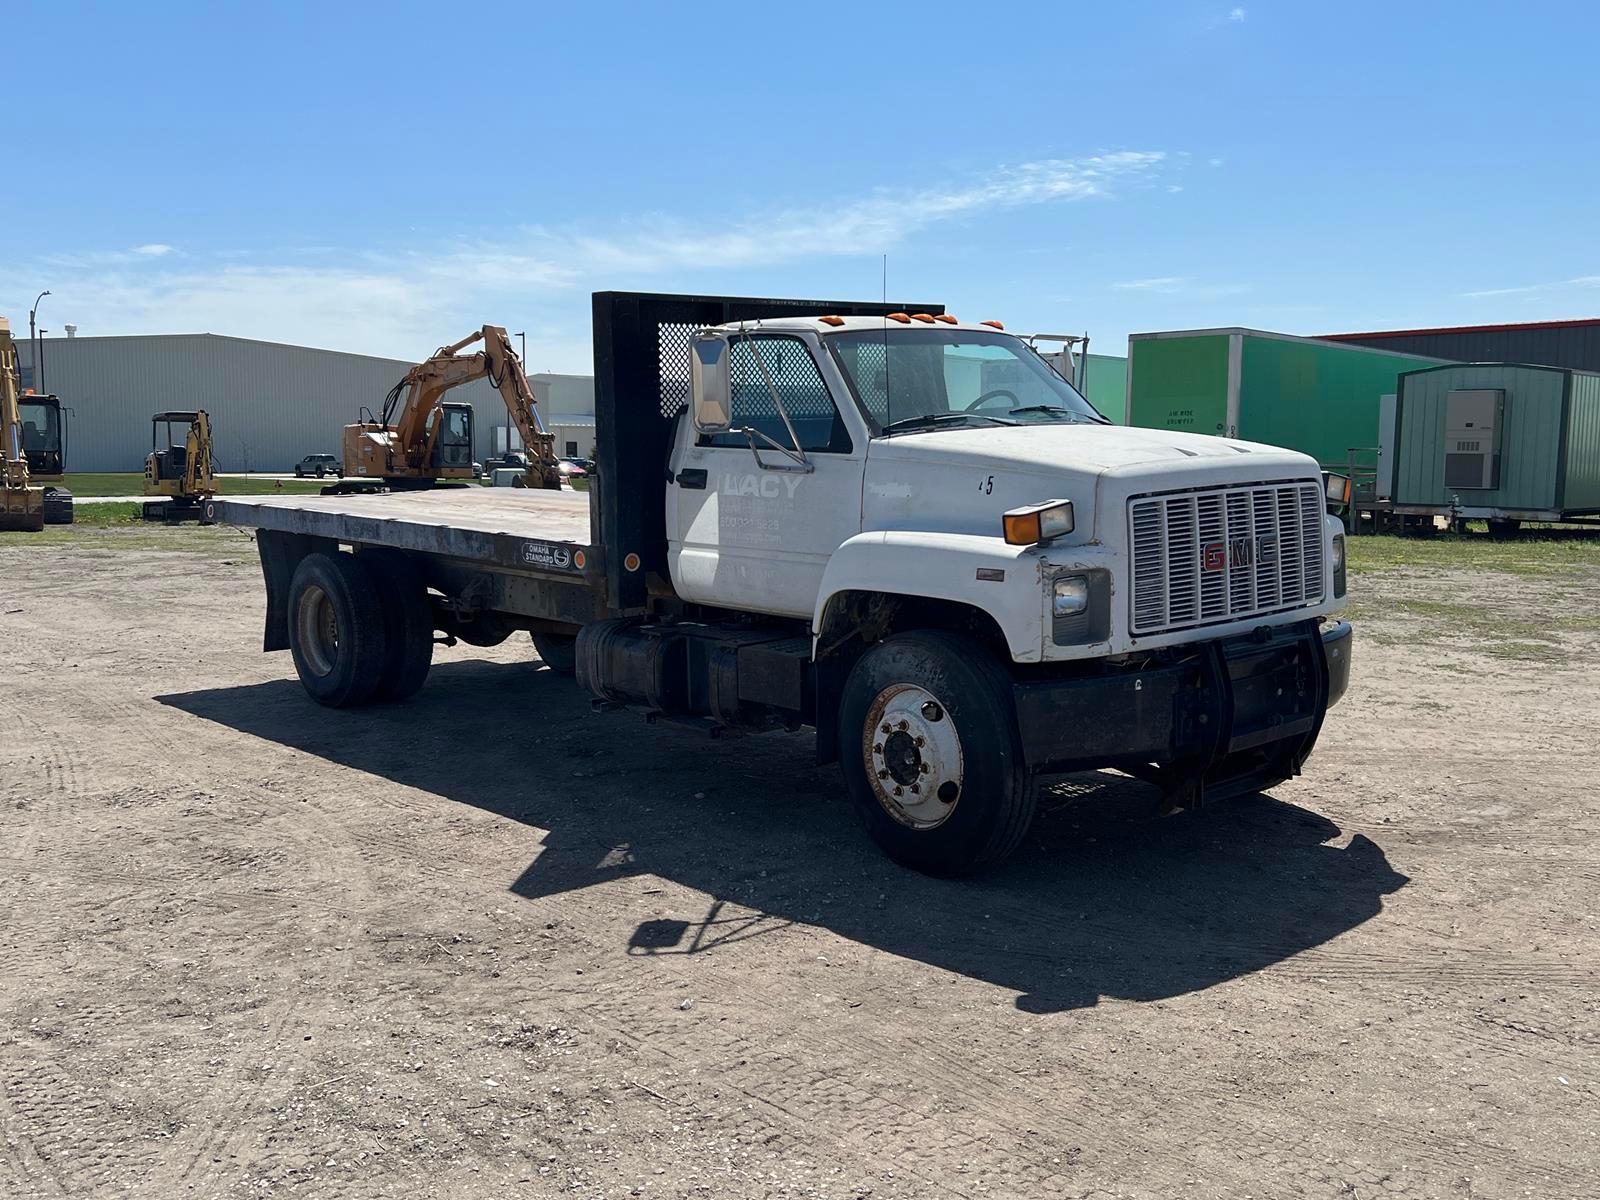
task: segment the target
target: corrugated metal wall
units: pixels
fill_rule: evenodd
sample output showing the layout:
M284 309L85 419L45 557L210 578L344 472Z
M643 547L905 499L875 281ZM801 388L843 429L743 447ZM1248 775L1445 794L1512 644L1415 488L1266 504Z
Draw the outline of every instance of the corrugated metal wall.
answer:
M208 334L155 336L48 338L44 350L45 384L68 408L68 471L141 471L150 445L150 415L163 409L205 409L212 415L216 457L221 471L287 472L305 453L341 453L341 427L356 420L361 404L378 410L386 393L413 364L401 361ZM450 399L470 402L474 408L474 457L480 461L489 454L490 425L505 422L505 405L485 380L452 392ZM31 348L25 337L17 344L24 363L30 363Z
M1544 510L1556 507L1562 412L1566 373L1557 370L1499 364L1456 366L1407 374L1402 379L1397 418L1399 431L1393 496L1397 504L1448 505L1458 496L1462 506ZM1501 436L1500 486L1495 489L1449 489L1444 482L1446 399L1449 392L1461 389L1502 389L1505 394L1504 424Z
M1575 372L1571 376L1571 391L1568 416L1565 483L1560 503L1563 509L1570 512L1600 511L1600 375Z
M1535 328L1474 329L1425 331L1395 335L1379 334L1335 335L1330 339L1382 349L1466 362L1518 362L1600 372L1600 322L1575 322L1569 325Z

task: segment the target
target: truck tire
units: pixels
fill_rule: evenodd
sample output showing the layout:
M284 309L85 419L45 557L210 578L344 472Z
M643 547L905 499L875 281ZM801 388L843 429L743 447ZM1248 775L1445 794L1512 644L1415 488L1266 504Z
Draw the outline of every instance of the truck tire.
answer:
M1499 519L1491 518L1486 521L1489 535L1494 538L1514 538L1520 531L1522 523L1520 519L1512 518Z
M576 654L575 650L576 636L530 632L530 638L540 658L551 671L557 674L570 677L575 674Z
M373 696L376 701L400 701L410 698L423 686L431 667L434 628L432 609L425 584L415 563L403 553L393 550L363 551L358 560L367 564L379 589L385 624L385 658L380 680Z
M292 578L288 598L290 648L302 686L314 700L331 708L361 705L373 696L382 678L386 657L386 627L380 595L370 570L353 555L342 553L312 553L301 560Z
M956 878L996 865L1014 851L1031 824L1036 802L1035 780L1023 757L1009 677L990 652L971 638L940 631L919 631L896 635L872 648L856 663L845 684L839 710L839 748L848 796L874 841L894 861L930 875Z
M47 487L44 491L42 506L44 524L49 525L71 525L74 520L74 501L72 493L64 488Z

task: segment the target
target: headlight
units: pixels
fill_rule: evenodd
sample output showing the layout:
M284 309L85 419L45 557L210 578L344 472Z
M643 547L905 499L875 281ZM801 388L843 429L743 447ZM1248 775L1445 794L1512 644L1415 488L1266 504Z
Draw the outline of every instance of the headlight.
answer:
M1087 578L1083 576L1070 576L1056 579L1053 585L1052 612L1055 617L1068 617L1084 611L1089 604L1089 586Z
M1074 528L1073 506L1071 500L1051 500L1043 503L1007 511L1003 515L1003 526L1005 542L1015 545L1031 545L1071 533Z
M1352 482L1350 478L1336 472L1324 471L1323 475L1326 503L1331 506L1340 507L1349 505L1352 495Z

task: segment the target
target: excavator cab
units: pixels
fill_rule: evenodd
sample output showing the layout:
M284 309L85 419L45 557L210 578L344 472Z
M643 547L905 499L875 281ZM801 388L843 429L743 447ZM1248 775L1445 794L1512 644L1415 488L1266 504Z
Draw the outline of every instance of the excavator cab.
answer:
M65 414L58 396L28 393L18 397L22 447L32 482L44 486L44 524L71 524L74 517L73 495L64 485L66 431Z
M445 403L440 406L442 424L429 464L439 470L464 470L470 475L472 462L473 430L473 409L469 403Z
M195 520L203 524L213 524L210 501L216 495L209 416L204 410L159 412L152 419L152 451L146 458L143 494L147 497L160 497L144 504L144 519L171 522Z

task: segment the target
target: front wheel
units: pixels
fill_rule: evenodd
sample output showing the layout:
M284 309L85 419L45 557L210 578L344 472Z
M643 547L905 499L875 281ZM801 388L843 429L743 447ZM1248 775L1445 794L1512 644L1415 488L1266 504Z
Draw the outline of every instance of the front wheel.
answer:
M1031 823L1036 803L1035 780L1023 757L1009 678L992 653L970 638L940 631L919 631L894 636L872 648L856 663L845 684L839 712L839 747L848 796L870 835L891 859L928 874L949 877L967 875L997 864L1014 851Z

